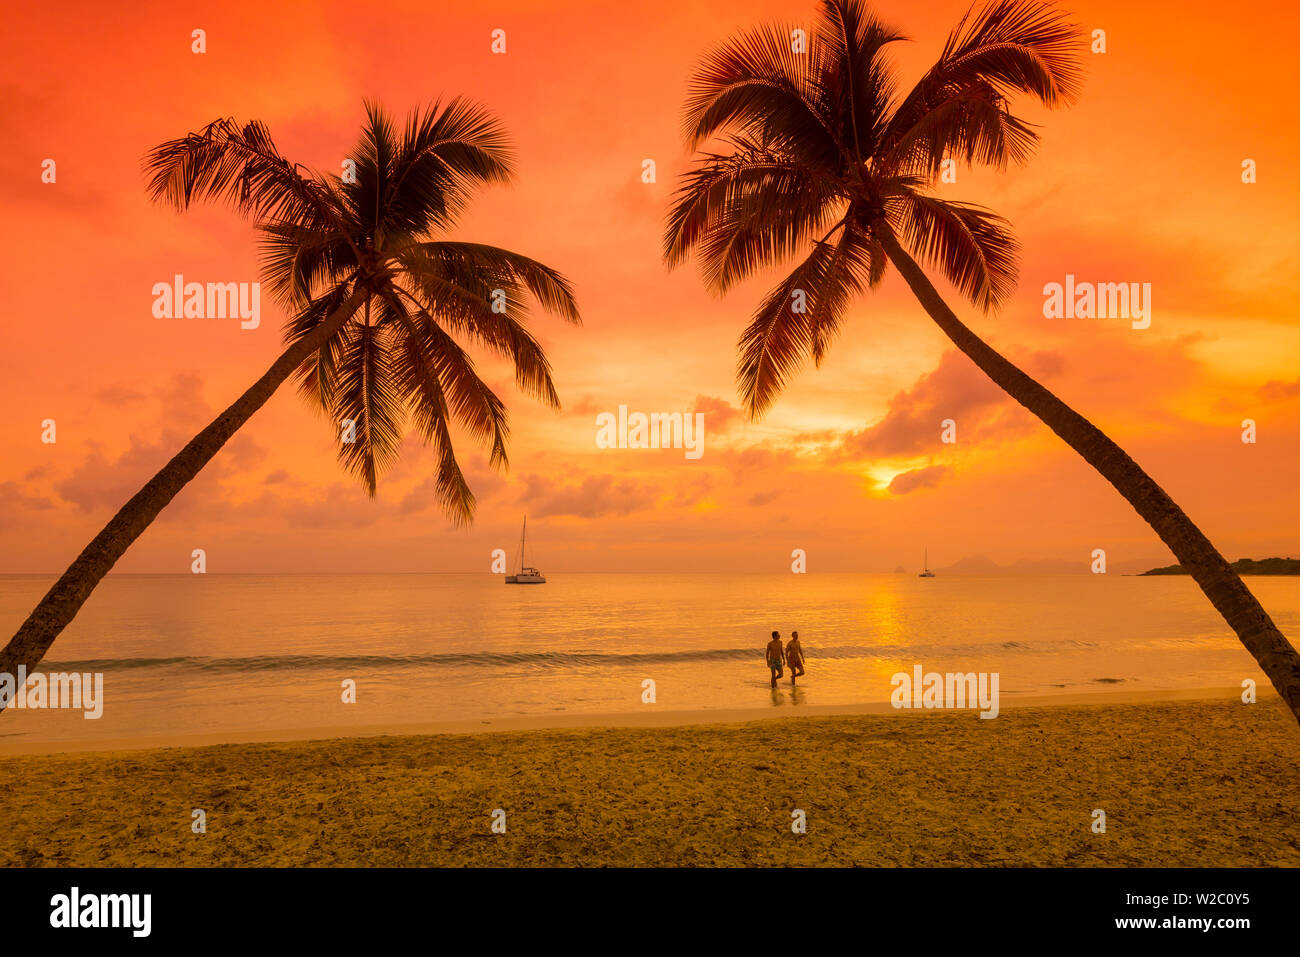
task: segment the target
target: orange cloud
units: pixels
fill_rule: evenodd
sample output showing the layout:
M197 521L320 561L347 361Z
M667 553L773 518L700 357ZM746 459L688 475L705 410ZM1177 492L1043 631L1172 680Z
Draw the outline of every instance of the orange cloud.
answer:
M918 489L933 487L946 475L951 472L951 467L942 465L933 465L901 473L893 478L887 486L888 490L897 495L903 495Z

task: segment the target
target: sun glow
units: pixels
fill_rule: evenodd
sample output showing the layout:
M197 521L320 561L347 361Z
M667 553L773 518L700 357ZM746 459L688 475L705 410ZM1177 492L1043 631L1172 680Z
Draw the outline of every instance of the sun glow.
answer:
M932 458L924 457L906 459L894 459L887 462L875 462L866 466L860 473L867 480L869 493L878 497L890 496L889 486L898 476L936 464Z

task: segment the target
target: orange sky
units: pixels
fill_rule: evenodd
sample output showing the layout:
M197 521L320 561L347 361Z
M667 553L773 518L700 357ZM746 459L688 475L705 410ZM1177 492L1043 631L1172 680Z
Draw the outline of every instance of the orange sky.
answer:
M443 95L465 94L494 109L512 132L521 170L516 184L484 192L455 235L510 247L561 269L574 281L586 324L576 329L536 316L566 409L555 414L516 392L500 363L479 363L511 404L511 471L497 476L468 440L459 447L480 503L473 528L454 530L431 503L431 454L412 439L373 502L335 463L332 428L285 387L119 562L118 571L188 571L193 547L207 550L209 571L486 571L492 547L513 548L526 510L545 570L783 570L801 547L812 571L915 569L925 544L936 567L965 556L1088 561L1092 548L1106 548L1113 569L1170 560L1159 540L1106 483L1027 413L1004 398L946 341L893 272L876 294L858 302L822 370L806 369L759 424L734 411L736 339L775 272L713 299L692 267L666 274L659 253L665 205L688 158L678 132L685 82L699 55L741 26L772 19L806 26L815 8L806 0L642 4L544 3L322 5L222 4L33 4L9 16L0 44L4 348L0 352L0 572L60 572L124 500L279 354L279 316L265 296L261 328L246 332L235 321L154 319L150 287L179 273L199 281L256 281L256 241L248 224L220 207L177 214L146 202L139 159L152 146L225 115L266 121L286 156L334 172L358 135L365 96L399 113ZM1068 112L1025 111L1044 125L1042 150L1027 169L1000 174L963 170L943 194L990 205L1014 222L1025 251L1017 297L988 318L949 298L974 328L1109 433L1159 480L1229 557L1300 554L1300 512L1293 497L1300 436L1300 325L1295 306L1297 191L1290 55L1300 15L1288 0L1238 13L1198 0L1165 14L1132 1L1069 4L1084 27L1106 29L1108 53L1088 56L1084 97ZM1044 319L1042 286L1069 273L1082 280L1151 282L1155 318L1146 331L1117 320ZM706 409L704 454L595 448L595 415L622 405L649 413ZM933 58L964 3L886 1L876 9L915 39L896 56L909 83ZM939 444L941 419L958 421L958 443ZM507 30L507 54L490 54L491 29ZM1241 419L1258 421L1258 444L1240 442ZM1242 159L1258 161L1258 184L1240 182ZM193 28L207 30L208 53L190 53ZM57 183L40 183L42 159L57 160ZM658 182L641 183L642 159L656 159ZM57 444L40 443L45 418L57 420Z

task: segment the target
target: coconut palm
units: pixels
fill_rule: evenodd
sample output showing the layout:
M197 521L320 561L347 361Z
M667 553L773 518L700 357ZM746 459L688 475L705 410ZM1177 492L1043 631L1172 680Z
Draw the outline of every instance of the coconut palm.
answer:
M183 210L199 200L223 201L252 220L261 237L264 281L290 314L285 333L288 346L266 373L164 466L109 522L48 592L0 654L0 673L36 665L108 571L151 521L289 377L296 377L302 393L331 418L341 462L374 495L379 476L399 450L407 417L436 454L435 497L454 523L470 522L476 502L454 453L451 430L455 424L489 448L491 465L505 467L508 428L505 404L479 377L464 345L478 346L513 362L517 387L555 408L560 407L547 358L525 324L530 301L576 324L580 315L567 279L546 265L502 248L444 239L479 186L510 181L513 161L503 126L480 107L460 98L411 113L400 130L378 105L366 104L367 122L344 176L313 173L281 157L265 125L221 119L188 136L161 144L145 159L151 198Z
M995 0L961 18L935 62L910 89L903 89L885 53L902 35L876 18L861 0L823 0L805 50L791 28L754 28L721 45L704 59L691 81L683 122L691 149L715 142L684 177L667 220L664 257L673 267L695 252L707 285L720 294L757 271L800 255L803 260L763 299L740 340L739 388L752 418L767 411L794 372L809 358L819 365L854 295L876 287L892 262L927 312L954 344L1009 395L1032 412L1102 474L1151 525L1218 609L1300 721L1300 657L1216 548L1150 476L1100 430L1002 356L956 317L916 260L936 271L977 308L987 312L1006 300L1015 288L1019 249L1008 223L990 210L927 193L946 158L1001 168L1027 161L1038 141L1034 128L1009 110L1012 97L1023 93L1052 108L1070 103L1080 90L1080 32L1063 15L1041 2Z

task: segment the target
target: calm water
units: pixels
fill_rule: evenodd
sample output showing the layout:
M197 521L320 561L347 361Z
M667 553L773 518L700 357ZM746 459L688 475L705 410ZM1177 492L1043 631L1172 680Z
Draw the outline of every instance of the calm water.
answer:
M507 716L642 711L641 681L655 679L659 710L778 707L888 701L891 675L921 662L927 670L998 671L1004 701L1017 696L1101 691L1236 686L1245 676L1268 682L1190 579L1107 576L955 576L926 580L900 575L771 575L557 574L544 586L506 586L496 577L465 575L267 575L109 576L58 641L40 671L104 671L104 716L91 722L76 712L10 710L0 717L0 741L30 741L404 723ZM773 696L761 650L771 629L799 630L809 662L796 699L787 684ZM1300 578L1254 578L1249 585L1285 633L1300 636ZM9 636L52 582L53 578L0 576L0 630ZM341 681L357 681L357 704L341 703Z

